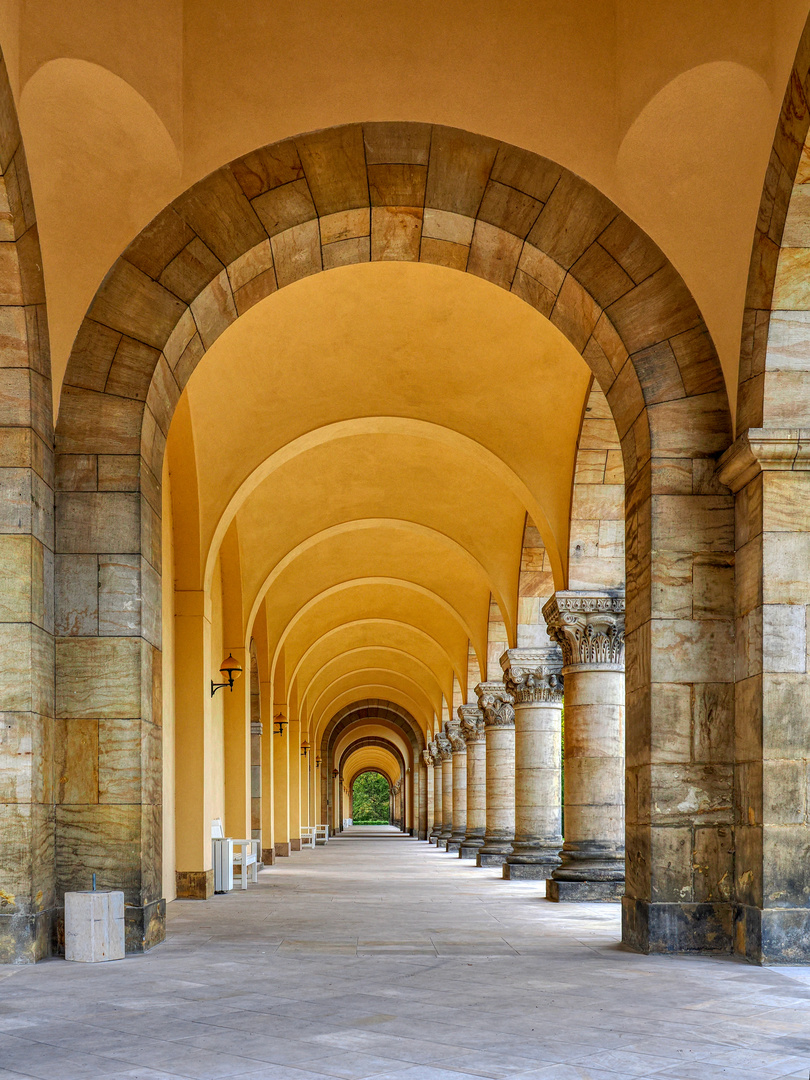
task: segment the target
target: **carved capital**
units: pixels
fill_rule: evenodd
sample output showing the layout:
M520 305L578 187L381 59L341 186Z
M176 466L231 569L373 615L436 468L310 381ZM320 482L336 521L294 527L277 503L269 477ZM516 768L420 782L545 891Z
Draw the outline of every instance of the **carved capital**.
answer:
M460 722L454 719L450 719L444 722L444 733L450 742L453 753L466 753L466 744L462 732Z
M562 649L565 669L583 666L608 670L624 670L624 624L625 598L622 590L584 590L580 591L557 591L543 607L543 614L547 624L549 637L558 642Z
M431 762L434 767L441 766L442 761L438 746L434 740L428 744L428 750L431 756Z
M450 761L452 757L452 746L450 741L444 733L440 732L436 736L436 743L440 757L442 762Z
M433 759L429 748L421 752L423 761L426 767L429 768L433 766Z
M485 718L485 727L510 727L514 725L514 711L512 695L507 691L502 682L488 681L476 686L475 690L480 708Z
M739 436L720 458L717 473L718 479L735 493L757 476L760 472L781 471L794 472L810 470L810 439L807 429L749 428Z
M460 722L462 735L467 745L485 741L485 721L482 711L478 705L465 704L458 707L457 714Z
M501 656L500 661L504 674L504 681L507 689L517 704L534 703L561 704L563 699L562 653L558 645L554 644L540 648L520 649L508 650Z

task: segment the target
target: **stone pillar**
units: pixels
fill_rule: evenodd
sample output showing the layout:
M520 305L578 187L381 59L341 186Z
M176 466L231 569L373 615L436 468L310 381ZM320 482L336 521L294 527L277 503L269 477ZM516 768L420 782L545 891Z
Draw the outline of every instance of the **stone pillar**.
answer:
M543 612L551 636L563 647L565 694L565 838L561 861L546 889L550 900L620 900L624 892L625 872L624 823L624 595L620 590L558 592L544 605Z
M261 722L252 719L250 727L251 742L251 838L259 842L260 861L263 849L262 834L262 740L263 726Z
M442 761L442 829L437 838L437 846L446 850L448 840L452 834L453 791L452 748L449 740L443 732L439 732L436 737L436 742Z
M430 842L438 845L438 838L442 830L442 820L443 810L442 806L443 786L442 782L443 762L436 742L432 741L428 747L433 764L433 784L434 808L433 823L429 838Z
M447 720L445 724L445 733L450 742L452 750L452 832L447 842L447 851L452 852L459 852L466 835L467 765L467 752L466 745L459 720Z
M488 681L475 686L476 694L485 719L486 757L486 821L484 843L479 849L475 860L478 866L502 866L512 849L515 817L515 746L514 713L512 698L501 682Z
M433 804L434 800L433 781L433 760L429 749L424 749L422 753L422 758L425 768L425 772L419 789L424 793L424 802L421 804L418 839L427 840L430 834L434 815Z
M559 853L562 842L561 758L563 682L561 675L563 657L558 645L551 643L544 647L508 650L501 657L505 686L514 699L515 729L515 837L512 849L503 867L503 877L509 879L547 879L560 861Z
M483 846L486 823L486 757L484 716L478 705L466 704L457 708L462 732L466 745L466 832L459 851L460 858L475 859L479 849Z

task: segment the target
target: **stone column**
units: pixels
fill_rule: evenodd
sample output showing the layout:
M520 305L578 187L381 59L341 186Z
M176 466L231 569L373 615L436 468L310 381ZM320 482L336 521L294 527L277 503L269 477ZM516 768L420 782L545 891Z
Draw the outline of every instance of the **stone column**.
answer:
M257 840L260 859L263 848L262 837L262 739L263 727L262 722L252 719L250 724L251 742L251 839Z
M486 753L486 821L484 843L479 849L475 860L478 866L502 866L512 849L515 817L515 757L514 712L512 698L501 682L487 681L476 686L476 694L485 719Z
M466 704L458 708L461 729L466 745L466 832L459 851L460 858L475 859L484 841L486 822L486 757L484 716L478 705Z
M503 877L509 879L547 879L560 861L559 852L562 844L561 759L563 684L561 675L563 656L557 644L537 648L508 650L501 657L505 686L514 699L515 727L515 837L512 850L503 867Z
M625 870L624 826L624 596L621 590L557 592L542 608L551 635L563 648L565 688L565 835L561 861L546 889L550 900L620 900L624 892Z
M422 758L425 768L425 773L420 787L424 794L424 802L421 808L418 839L427 840L430 834L433 820L433 803L434 799L433 784L433 760L429 749L424 749L422 753Z
M436 742L442 761L442 829L437 838L437 846L445 849L452 833L453 791L452 748L450 741L443 732L439 732L436 737Z
M433 824L429 838L430 842L438 845L438 838L442 830L442 818L443 812L442 803L443 787L442 780L443 762L436 742L432 741L428 747L433 763L433 777L434 809Z
M452 832L447 844L447 851L452 852L459 852L466 835L467 793L467 752L466 745L459 720L447 720L445 724L445 733L450 742L452 750L452 779L453 791Z

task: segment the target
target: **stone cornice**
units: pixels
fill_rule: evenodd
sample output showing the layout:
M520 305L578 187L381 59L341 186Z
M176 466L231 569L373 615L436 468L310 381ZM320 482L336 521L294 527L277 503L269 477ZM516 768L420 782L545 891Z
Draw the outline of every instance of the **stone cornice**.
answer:
M562 647L564 670L584 667L609 670L624 670L624 624L625 598L622 590L583 590L579 591L558 591L544 605L543 614L547 624L549 636Z
M451 745L452 753L466 753L466 743L462 734L460 722L454 719L448 719L444 724L444 732Z
M484 716L486 727L514 727L514 708L512 695L508 692L502 682L488 681L478 684L475 689L479 704Z
M750 428L740 435L721 457L717 469L717 475L722 483L736 493L762 471L810 471L810 429L782 429Z
M554 644L543 648L517 649L508 650L501 656L500 661L504 674L504 680L507 690L514 698L516 704L539 703L560 704L563 699L563 679L562 675L563 655L558 645Z
M470 704L464 704L458 707L457 713L461 726L462 733L467 745L485 741L485 722L482 710L478 705Z
M450 761L452 757L452 746L450 741L444 733L438 732L435 740L442 762Z

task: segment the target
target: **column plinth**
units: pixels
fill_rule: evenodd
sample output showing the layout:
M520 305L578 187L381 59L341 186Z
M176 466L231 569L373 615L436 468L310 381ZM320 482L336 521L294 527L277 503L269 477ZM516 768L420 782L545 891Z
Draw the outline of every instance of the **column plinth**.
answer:
M453 791L452 747L450 741L443 732L438 732L435 740L442 762L442 828L437 837L437 846L446 850L448 841L452 833Z
M547 898L553 900L620 900L625 890L624 821L624 595L619 589L557 592L542 609L552 638L559 643L563 651L565 688L565 836L560 862L547 886Z
M552 644L539 648L509 650L501 657L505 686L514 699L515 727L515 836L512 849L503 867L503 877L509 879L548 879L560 862L560 849L563 843L561 794L563 680L561 675L563 658L559 645Z
M484 843L478 850L475 861L478 866L502 866L512 849L515 817L515 743L514 710L511 696L501 682L489 681L479 684L476 689L479 705L485 720L486 757L486 806Z
M466 832L459 849L459 857L463 859L475 859L479 850L484 844L486 821L486 764L485 723L483 713L477 705L465 704L458 708L461 732L466 744Z

